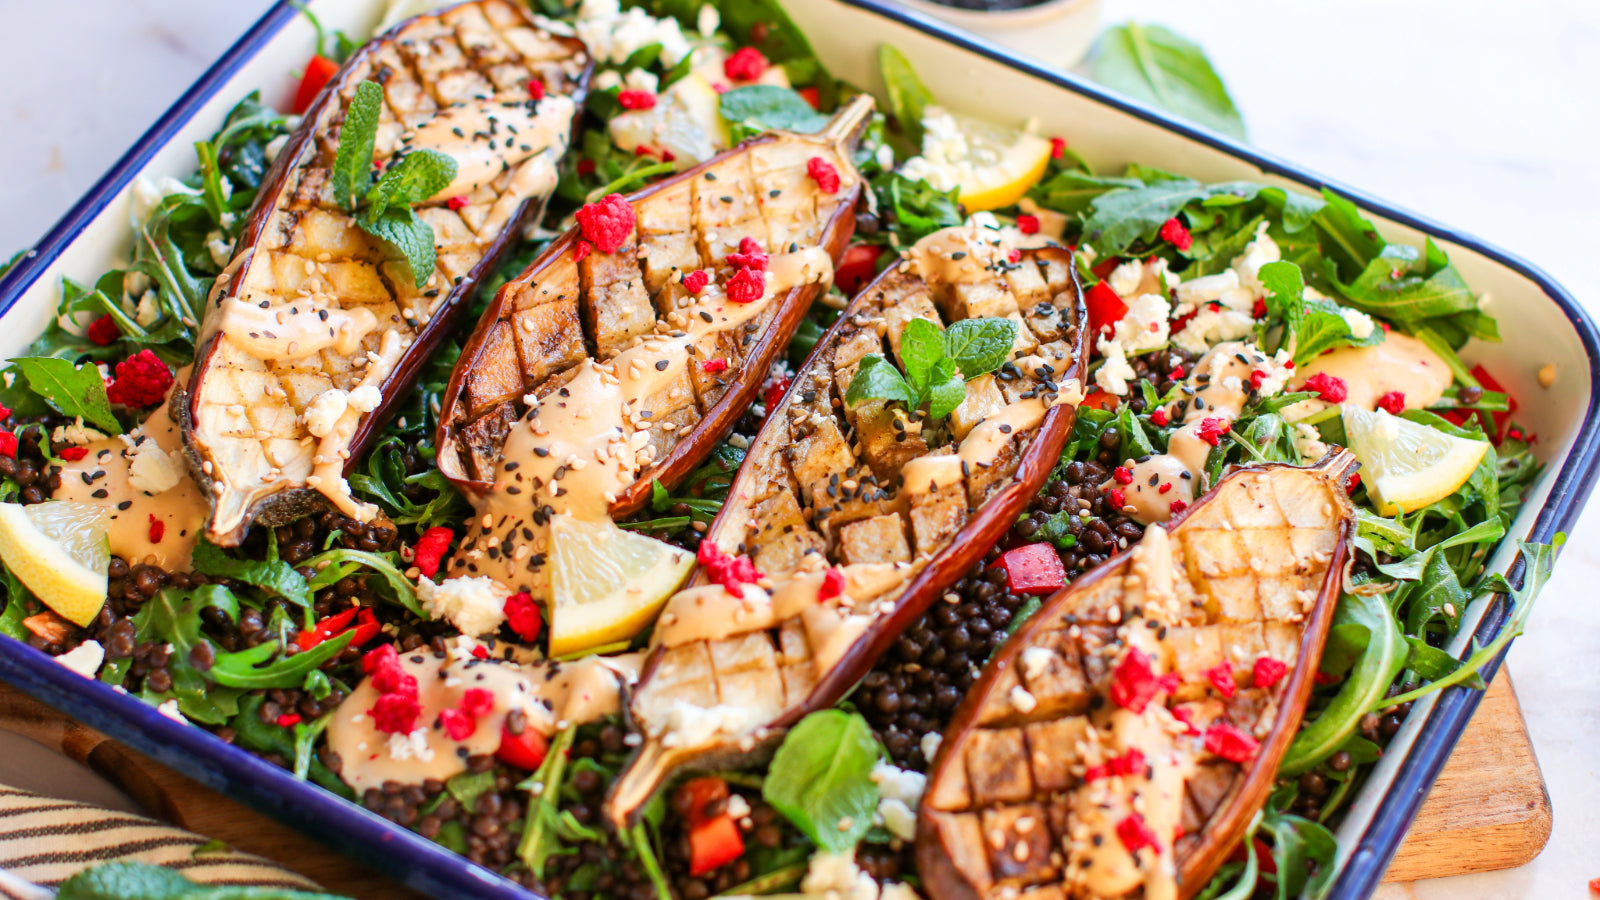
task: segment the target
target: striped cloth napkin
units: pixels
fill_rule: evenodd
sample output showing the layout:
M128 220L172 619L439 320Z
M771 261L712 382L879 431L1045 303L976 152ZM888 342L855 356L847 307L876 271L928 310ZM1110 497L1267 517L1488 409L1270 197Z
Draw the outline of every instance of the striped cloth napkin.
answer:
M313 882L261 857L235 851L206 838L144 817L76 802L58 800L0 784L0 867L9 878L0 879L0 895L11 900L31 900L39 894L9 884L15 880L52 888L86 867L111 862L140 862L173 868L194 882L213 885L254 886L311 891L321 890Z

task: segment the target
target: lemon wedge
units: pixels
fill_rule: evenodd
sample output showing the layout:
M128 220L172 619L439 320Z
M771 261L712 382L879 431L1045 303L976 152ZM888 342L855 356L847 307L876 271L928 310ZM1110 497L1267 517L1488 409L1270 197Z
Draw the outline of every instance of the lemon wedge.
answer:
M720 115L720 95L702 75L691 72L663 91L652 108L615 115L608 126L611 139L623 150L633 151L642 146L658 155L662 149L672 154L679 172L709 158L729 145L729 132Z
M80 626L88 626L106 602L110 553L107 538L108 515L100 506L67 501L49 501L26 506L13 503L0 503L0 558L14 575L50 609Z
M1371 411L1352 405L1346 405L1340 410L1349 448L1361 463L1363 481L1380 514L1389 516L1422 508L1449 496L1467 482L1490 448L1489 442L1457 437L1390 414L1383 410Z
M924 119L923 155L907 161L901 172L909 177L922 178L938 190L958 189L958 199L969 213L1001 208L1015 204L1045 174L1051 154L1051 143L1038 135L1002 128L986 122L930 108Z
M694 564L694 555L683 549L618 528L608 522L594 523L557 513L551 521L552 604L550 630L550 656L561 656L632 638L652 623L667 599L682 585Z

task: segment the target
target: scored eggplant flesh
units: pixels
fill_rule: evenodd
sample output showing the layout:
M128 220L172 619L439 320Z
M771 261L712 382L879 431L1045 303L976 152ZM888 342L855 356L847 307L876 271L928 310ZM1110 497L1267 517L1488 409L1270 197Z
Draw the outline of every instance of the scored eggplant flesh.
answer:
M344 476L383 422L388 405L405 395L431 350L529 218L538 214L557 183L557 164L565 152L592 66L581 42L549 34L512 0L477 0L403 23L359 49L319 97L277 158L227 268L211 292L182 422L191 462L213 505L205 535L216 544L238 545L254 519L273 525L328 505L364 522L378 511L353 497ZM344 115L359 83L378 82L384 94L374 159L383 168L410 150L429 147L455 158L458 174L449 186L416 208L417 216L433 228L438 263L421 289L407 263L361 229L334 197L330 176Z
M1153 900L1191 896L1209 880L1267 798L1278 764L1299 724L1345 573L1355 518L1343 481L1355 466L1348 452L1334 451L1313 468L1266 464L1238 470L1166 526L1152 525L1139 543L1056 594L1000 649L955 714L931 767L918 821L918 868L932 900L1054 900L1137 897Z
M635 212L635 226L615 252L589 251L577 231L561 238L495 297L464 349L442 403L438 463L443 472L472 495L503 490L495 476L515 427L553 392L596 375L596 370L660 365L662 355L675 357L667 367L624 393L649 433L640 472L629 484L617 485L605 502L619 516L647 500L652 477L671 487L695 465L742 415L812 301L826 291L853 230L863 183L850 161L850 151L872 109L871 97L862 96L841 110L822 134L768 133L626 198ZM756 305L725 304L737 314L722 316L724 288L735 269L726 259L748 238L770 256L767 293ZM806 169L812 158L830 166L840 175L837 190L824 191ZM684 277L701 269L711 280L695 295L685 287ZM684 346L662 350L649 345L675 339Z
M930 235L858 295L810 357L753 442L722 510L703 539L730 556L749 556L764 580L732 590L701 576L667 603L652 637L652 652L629 710L645 741L613 786L606 813L617 826L629 821L678 766L707 766L772 745L788 725L842 697L909 622L974 564L1013 521L1056 462L1082 396L1083 302L1070 251L1054 246L1017 251L1000 238L1001 230L970 224ZM871 353L898 360L904 328L916 317L941 325L984 315L1010 318L1018 325L1012 356L996 373L971 379L962 405L942 423L875 399L848 408L842 399L863 358Z

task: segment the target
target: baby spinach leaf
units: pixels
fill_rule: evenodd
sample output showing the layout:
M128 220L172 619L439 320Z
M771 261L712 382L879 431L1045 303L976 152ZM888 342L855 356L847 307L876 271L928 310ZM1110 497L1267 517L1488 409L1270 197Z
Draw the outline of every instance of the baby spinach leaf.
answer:
M93 366L80 367L65 359L54 357L22 357L9 361L26 380L30 388L61 414L73 418L81 417L87 423L103 431L115 434L123 430L112 410L100 372Z
M1104 85L1138 100L1158 106L1201 125L1242 140L1246 137L1245 125L1223 82L1200 47L1168 28L1131 23L1107 29L1100 37L1098 49L1092 64L1092 77Z
M828 118L817 112L794 90L774 85L757 84L733 89L721 94L720 109L722 117L731 125L745 126L753 135L772 130L783 130L798 133L816 133L827 125Z
M1135 241L1151 242L1163 224L1177 215L1188 203L1207 196L1207 188L1198 182L1184 179L1165 181L1139 187L1113 190L1099 196L1091 202L1091 212L1083 226L1083 236L1104 256L1122 256Z
M807 716L788 733L774 757L762 789L764 799L785 815L796 827L822 849L835 853L852 849L870 827L880 794L871 774L882 752L867 722L860 715L829 708Z

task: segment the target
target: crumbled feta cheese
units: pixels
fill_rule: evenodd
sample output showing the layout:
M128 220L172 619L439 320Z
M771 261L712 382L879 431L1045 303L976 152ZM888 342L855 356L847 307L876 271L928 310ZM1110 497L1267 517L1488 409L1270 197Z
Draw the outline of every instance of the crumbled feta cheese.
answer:
M97 430L84 426L80 416L71 425L58 426L54 429L51 436L52 442L59 444L63 443L80 445L107 438L105 434Z
M105 655L103 646L96 640L87 640L69 652L54 657L55 661L72 671L87 678L95 678L104 661Z
M464 634L478 636L495 632L505 620L504 605L511 592L498 582L486 576L449 578L437 586L429 579L419 580L417 589L418 599L434 618L449 620Z
M654 94L659 91L659 78L654 74L642 68L634 68L625 75L624 82L628 89L642 91Z
M1283 391L1293 375L1290 356L1286 349L1279 349L1275 356L1269 359L1263 359L1253 365L1253 370L1265 373L1257 389L1260 397L1265 398L1275 396Z
M1196 313L1183 329L1173 336L1173 343L1181 349L1202 355L1212 344L1243 338L1254 330L1255 321L1249 313L1225 307L1219 308L1207 307Z
M1095 383L1105 392L1120 396L1126 395L1128 390L1128 381L1137 377L1136 373L1128 362L1124 348L1115 340L1102 337L1097 341L1097 347L1103 359L1102 365L1095 371Z
M1028 681L1038 681L1046 674L1055 656L1055 652L1047 647L1033 646L1025 649L1021 655L1021 662L1024 679Z
M887 170L894 168L894 152L892 147L887 142L879 145L875 153L875 159L879 167Z
M136 489L153 496L164 492L176 486L186 474L186 465L180 452L169 453L160 447L154 439L145 438L137 441L128 453L130 457L128 476L130 485Z
M282 151L286 144L290 135L288 134L282 134L269 141L264 148L265 161L269 164L273 163Z
M392 760L400 760L415 759L424 763L433 761L436 753L429 743L426 728L419 727L407 734L391 734L387 741L387 751Z
M605 70L594 76L591 82L592 89L603 90L620 89L623 85L623 78L621 73L615 70Z
M226 238L225 234L220 231L212 231L206 237L206 248L213 262L220 268L225 268L230 261L232 245ZM225 178L224 183L228 183Z
M913 807L919 804L926 785L926 776L921 773L897 767L887 762L879 761L875 766L870 777L878 786L881 797L898 800Z
M623 63L638 50L653 44L661 45L661 61L668 68L675 66L691 53L691 48L676 20L670 17L656 19L637 7L621 10L619 0L583 0L575 27L577 35L599 62Z
M749 816L753 810L743 796L735 793L730 795L727 799L725 806L726 813L736 820Z
M346 402L349 408L362 413L370 412L377 408L382 402L382 396L378 387L370 384L362 384L349 392Z
M935 757L942 742L942 733L935 731L931 731L924 734L919 743L924 758L931 763Z
M1257 229L1255 239L1245 247L1244 252L1232 261L1232 269L1236 274L1240 285L1259 297L1265 292L1258 276L1260 268L1265 264L1281 260L1281 252L1279 247L1267 233L1268 224L1264 221Z
M1347 308L1340 308L1340 314L1349 328L1353 337L1359 340L1363 340L1371 336L1375 328L1375 324L1372 318L1366 314L1358 310Z
M839 853L818 852L811 857L807 873L801 881L801 891L806 895L825 896L839 900L878 900L879 888L875 880L856 866L853 850Z
M1113 270L1107 278L1107 282L1111 289L1121 297L1127 298L1133 296L1139 289L1140 284L1144 278L1144 265L1140 260L1134 259L1123 263Z
M885 798L880 800L877 811L882 820L884 827L894 836L906 841L914 840L916 833L916 815L910 806L899 800Z
M948 191L954 189L973 166L969 159L970 148L957 120L949 113L936 106L929 106L922 120L924 131L921 155L908 160L901 166L901 173L908 178L924 180L937 191Z
M157 705L157 711L163 715L173 720L184 724L188 724L188 720L179 709L179 705L176 698L170 698Z
M1217 302L1230 309L1249 313L1253 308L1256 295L1253 291L1241 287L1238 275L1233 269L1227 269L1222 272L1181 282L1176 286L1177 307L1175 313L1181 316L1193 310L1200 309L1209 303Z
M1037 699L1020 684L1012 687L1008 695L1009 701L1013 708L1024 715L1033 711L1037 705Z
M349 393L338 389L329 389L316 396L307 407L302 416L308 431L317 438L325 437L332 431L348 407Z
M703 707L693 703L679 700L672 703L654 730L659 734L663 747L696 746L706 743L719 734L727 735L740 734L755 725L760 713L752 709L725 704Z
M1114 326L1113 339L1123 347L1125 353L1138 354L1158 349L1168 343L1169 335L1171 307L1166 297L1160 294L1148 293L1136 297L1128 303L1128 312Z
M1320 459L1327 453L1327 445L1321 440L1319 432L1311 426L1303 423L1299 423L1294 426L1293 443L1302 460L1308 461Z
M708 3L701 7L697 15L696 28L701 37L709 39L715 37L717 31L720 26L720 16L714 4Z

